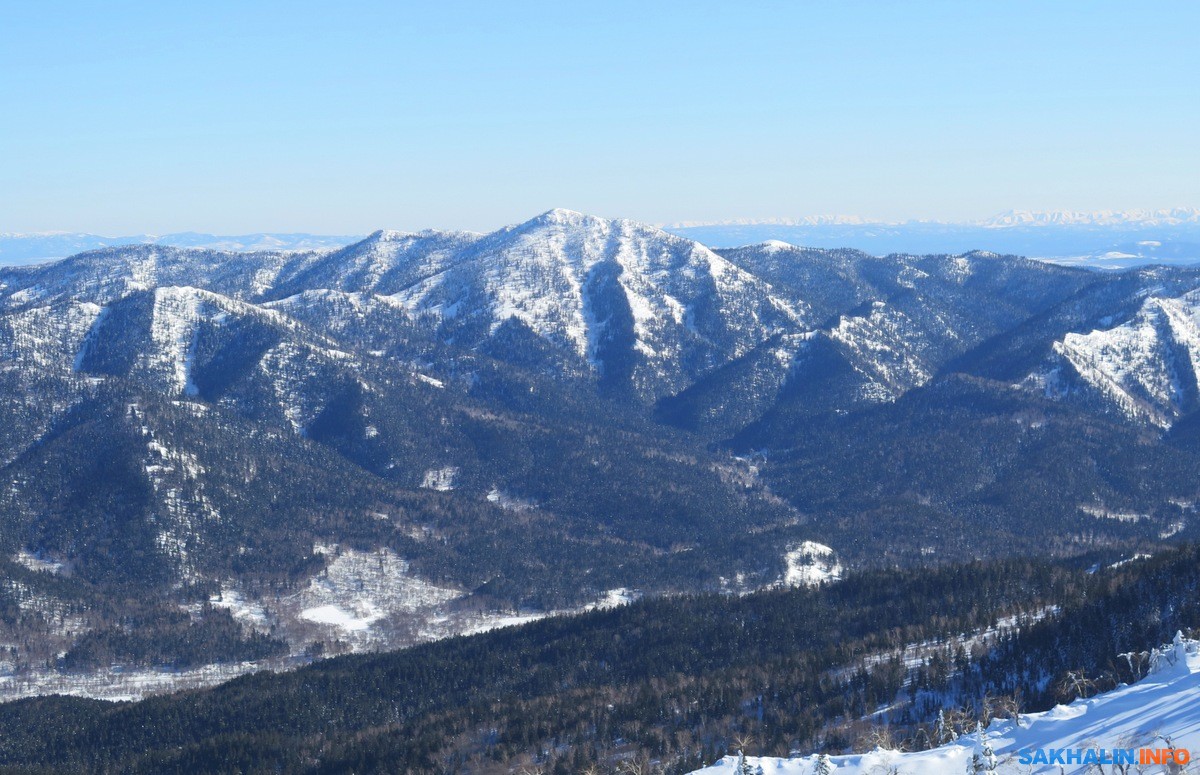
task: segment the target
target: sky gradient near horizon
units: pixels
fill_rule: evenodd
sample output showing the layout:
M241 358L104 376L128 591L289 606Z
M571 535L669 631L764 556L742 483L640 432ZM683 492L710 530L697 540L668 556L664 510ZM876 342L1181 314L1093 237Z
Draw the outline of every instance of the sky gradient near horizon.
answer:
M1194 42L1200 3L1043 2L578 3L204 2L17 3L0 2L0 231L68 230L104 233L299 231L354 234L382 227L490 230L556 206L653 222L843 214L883 220L983 218L1005 210L1200 207L1200 49Z

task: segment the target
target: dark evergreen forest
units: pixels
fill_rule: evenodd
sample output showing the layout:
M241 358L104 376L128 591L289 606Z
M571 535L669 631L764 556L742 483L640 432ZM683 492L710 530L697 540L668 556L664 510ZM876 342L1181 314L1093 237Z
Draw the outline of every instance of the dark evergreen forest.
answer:
M1109 568L1035 560L974 562L928 569L867 572L815 589L766 591L741 597L705 595L661 599L418 646L393 653L332 658L290 673L249 675L218 687L123 704L49 696L0 705L0 759L6 772L511 772L611 772L641 764L679 773L737 747L782 756L794 749L842 751L886 740L912 749L937 744L937 712L964 729L987 715L1045 708L1080 691L1099 691L1136 678L1137 662L1117 655L1145 651L1200 623L1200 548L1187 546ZM924 645L918 667L906 667L902 660L908 644ZM1014 626L978 636L1003 618ZM896 704L889 713L866 720L879 706ZM1085 683L1063 681L1069 673L1088 677Z

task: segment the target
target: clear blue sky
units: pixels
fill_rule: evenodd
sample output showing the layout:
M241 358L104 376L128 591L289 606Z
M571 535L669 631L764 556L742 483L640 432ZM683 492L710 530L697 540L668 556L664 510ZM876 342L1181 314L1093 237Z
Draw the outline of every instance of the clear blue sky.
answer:
M283 2L0 2L0 231L69 230L111 234L195 230L229 233L259 230L361 233L381 227L491 229L557 206L654 222L838 213L886 219L971 219L1006 209L1117 209L1200 205L1200 3L1062 2L517 3Z

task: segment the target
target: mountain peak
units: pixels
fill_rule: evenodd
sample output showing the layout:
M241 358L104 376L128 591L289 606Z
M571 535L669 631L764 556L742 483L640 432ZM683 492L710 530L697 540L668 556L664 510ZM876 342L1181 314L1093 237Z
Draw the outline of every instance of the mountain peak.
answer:
M544 212L527 221L507 228L498 233L522 232L548 228L557 228L581 233L590 232L610 231L630 235L634 234L649 235L669 241L679 240L698 245L691 240L666 232L658 226L627 218L609 218L563 208L555 208Z
M410 232L386 229L381 229L373 232L364 239L363 242L392 242L413 236Z
M553 226L576 226L586 224L590 222L598 222L603 220L587 214L563 208L552 208L516 226L515 228Z
M571 222L590 217L580 212L563 208L553 208L538 216L533 220L538 220L556 222Z

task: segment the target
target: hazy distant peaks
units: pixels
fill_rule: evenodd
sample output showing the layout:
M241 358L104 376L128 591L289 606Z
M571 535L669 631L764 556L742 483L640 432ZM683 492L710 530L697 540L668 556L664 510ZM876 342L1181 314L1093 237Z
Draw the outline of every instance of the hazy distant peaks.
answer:
M1176 225L1200 223L1200 208L1171 208L1154 210L1142 209L1119 211L1071 211L1063 210L1036 212L1011 210L980 222L976 225L1000 228L1014 226L1064 225L1093 226L1153 226Z
M1154 226L1200 224L1200 208L1180 208L1086 211L1055 210L1051 211L1035 211L1009 210L983 220L955 221L942 221L930 219L911 219L903 221L886 221L858 216L834 215L807 216L798 218L744 218L715 221L687 221L670 224L667 228L684 228L713 225L737 225L820 226L894 226L923 223L1000 228L1022 226Z

